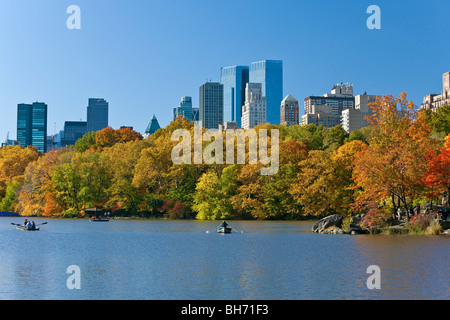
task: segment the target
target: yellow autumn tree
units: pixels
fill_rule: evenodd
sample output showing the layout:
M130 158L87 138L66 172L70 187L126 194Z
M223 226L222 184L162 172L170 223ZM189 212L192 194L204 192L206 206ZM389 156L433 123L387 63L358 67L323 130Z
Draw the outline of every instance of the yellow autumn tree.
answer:
M38 159L38 153L36 147L31 147L23 148L19 146L7 146L0 149L0 199L2 199L5 195L7 185L11 182L16 181L23 179L24 172L27 166Z

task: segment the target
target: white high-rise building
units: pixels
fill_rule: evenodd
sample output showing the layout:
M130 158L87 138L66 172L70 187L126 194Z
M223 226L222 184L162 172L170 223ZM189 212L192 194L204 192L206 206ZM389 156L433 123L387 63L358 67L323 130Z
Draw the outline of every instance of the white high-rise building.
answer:
M369 125L369 124L365 118L372 115L372 111L370 107L370 104L376 101L376 95L367 95L365 92L364 94L355 96L355 109L347 109L342 111L341 120L341 125L346 132L350 133L351 131L358 130Z
M261 83L247 83L245 91L245 103L242 108L242 112L241 125L243 129L250 129L260 124L266 123L267 119L267 103L266 98L262 94L262 87Z

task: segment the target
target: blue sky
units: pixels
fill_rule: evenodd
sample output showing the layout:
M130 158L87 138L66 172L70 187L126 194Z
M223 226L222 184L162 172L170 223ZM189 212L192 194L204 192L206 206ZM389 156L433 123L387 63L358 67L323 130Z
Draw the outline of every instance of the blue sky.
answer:
M399 0L382 1L378 0L317 0L311 1L289 0L131 0L0 0L0 140L4 140L8 131L11 139L16 137L17 104L41 101L48 103L48 135L62 130L65 120L86 120L86 108L89 97L105 98L110 104L110 125L115 128L125 125L133 126L138 132L143 132L154 113L163 127L170 122L171 109L178 104L182 96L192 96L194 105L198 106L199 87L208 79L218 82L221 66L242 65L264 59L284 60L284 95L290 94L299 99L303 115L303 99L310 95L320 95L329 92L333 84L340 82L353 82L355 94L397 94L406 90L409 98L419 105L424 95L442 90L442 73L450 71L449 43L448 39L450 0L411 1ZM67 7L74 4L81 8L81 30L70 30L66 27ZM370 30L366 27L367 7L373 4L381 8L381 30Z

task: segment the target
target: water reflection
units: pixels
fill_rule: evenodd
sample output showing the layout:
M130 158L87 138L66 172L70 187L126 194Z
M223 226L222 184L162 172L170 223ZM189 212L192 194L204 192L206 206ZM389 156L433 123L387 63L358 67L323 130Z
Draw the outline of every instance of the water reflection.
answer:
M205 232L215 228L217 222L177 221L113 221L103 224L96 224L81 220L51 220L43 232L30 233L17 231L9 224L16 221L0 219L0 299L207 299L269 299L449 299L449 293L449 238L441 237L320 235L309 232L312 222L259 222L233 221L229 224L244 232L225 235ZM368 265L378 265L381 269L382 290L369 290L366 286ZM71 265L78 265L81 270L81 290L70 290L66 287L67 269Z
M382 280L382 296L386 298L393 297L397 299L429 299L433 296L437 299L449 299L450 286L449 265L450 258L448 246L449 242L445 237L421 236L384 236L380 235L372 236L354 236L354 248L358 253L361 266L377 265L381 268Z

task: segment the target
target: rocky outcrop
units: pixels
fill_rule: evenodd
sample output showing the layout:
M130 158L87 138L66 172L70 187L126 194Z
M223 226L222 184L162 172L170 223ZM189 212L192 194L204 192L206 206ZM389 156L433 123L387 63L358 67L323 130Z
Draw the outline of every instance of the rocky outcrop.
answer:
M366 233L366 231L361 228L360 224L362 220L363 220L365 215L359 215L351 218L350 222L346 230L345 229L345 233L350 234L359 234Z
M344 219L342 215L338 214L334 214L326 217L316 222L312 228L313 232L325 234L360 234L367 233L367 231L361 228L360 224L363 219L365 215L360 215L352 217L349 224L344 231L342 224Z
M329 233L330 227L336 227L332 229L340 229L342 225L343 217L342 215L338 214L334 214L321 219L317 222L316 222L312 228L312 231L318 233Z

